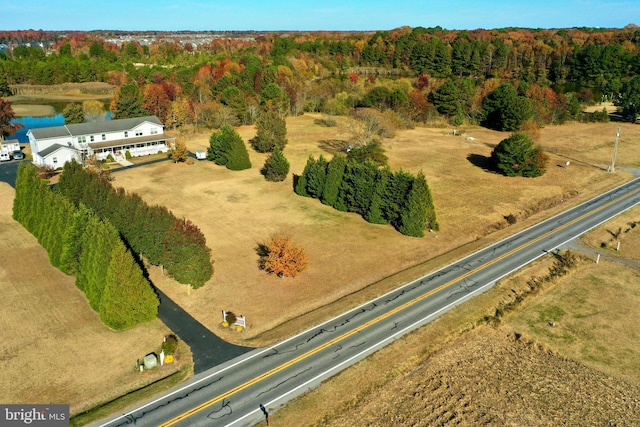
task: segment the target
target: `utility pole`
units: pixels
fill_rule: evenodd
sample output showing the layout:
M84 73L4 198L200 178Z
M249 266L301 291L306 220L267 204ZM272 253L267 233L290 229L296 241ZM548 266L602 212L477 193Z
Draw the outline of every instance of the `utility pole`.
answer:
M609 172L615 172L615 164L617 152L618 144L620 133L620 127L619 127L616 135L616 139L614 147L612 162L611 166L610 167Z

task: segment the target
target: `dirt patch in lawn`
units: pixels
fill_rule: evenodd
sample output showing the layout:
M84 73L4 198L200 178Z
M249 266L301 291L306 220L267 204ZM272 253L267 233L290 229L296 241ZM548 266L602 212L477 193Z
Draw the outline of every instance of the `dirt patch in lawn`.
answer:
M178 215L189 218L202 229L213 252L215 272L210 282L200 289L188 293L184 287L162 276L159 270L152 268L150 274L154 283L208 327L228 339L239 342L256 337L253 344L269 342L302 329L361 300L351 296L374 283L373 295L409 279L393 274L412 268L410 275L417 276L435 267L425 261L441 256L439 263L446 262L454 248L472 249L587 198L631 178L632 174L623 169L640 157L640 148L634 143L640 136L640 127L627 125L621 135L617 173L607 173L618 124L574 124L541 129L540 144L551 153L548 173L538 179L509 178L493 173L484 167L493 147L509 135L480 128L457 129L455 137L451 130L418 128L398 132L395 138L384 142L391 167L415 172L424 171L433 193L441 229L420 239L403 236L389 226L367 224L360 216L337 211L315 200L294 195L291 174L283 183L268 183L259 173L266 156L250 151L253 168L243 171L231 171L203 160L193 165L164 163L118 172L113 184L140 194L147 202L165 205ZM300 174L309 155L331 157L325 141L347 140L347 136L341 127L328 128L316 124L314 114L287 119L289 142L284 152L290 162L292 174ZM309 269L294 279L271 277L258 269L256 247L275 232L285 232L308 251L310 258ZM248 328L242 335L227 333L219 328L222 309L247 316ZM185 135L189 150L206 149L209 137L208 133ZM254 127L240 127L239 132L247 142L254 134ZM512 214L518 221L509 227L505 217ZM336 301L341 301L333 311L322 308ZM279 333L263 335L277 326L282 326Z
M177 363L141 374L135 371L136 359L142 359L146 354L159 351L164 336L171 331L158 319L123 332L109 330L90 307L83 293L75 287L73 277L67 276L51 266L46 252L32 235L11 217L11 205L16 191L8 185L0 182L0 237L4 258L0 266L0 293L4 307L0 314L0 330L2 330L0 393L2 403L70 403L72 414L86 410L134 390L172 373L185 363L190 363L190 355L187 348Z

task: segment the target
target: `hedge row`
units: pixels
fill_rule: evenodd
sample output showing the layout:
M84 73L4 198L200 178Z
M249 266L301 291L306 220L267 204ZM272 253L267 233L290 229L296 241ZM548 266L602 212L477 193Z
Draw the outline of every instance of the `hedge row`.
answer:
M439 229L431 193L423 173L419 173L417 177L403 171L392 172L388 167L382 168L370 161L363 162L351 161L341 154L337 154L329 163L322 155L317 160L310 156L301 176L297 177L295 192L300 195L320 199L323 203L342 211L359 213L368 222L380 224L390 224L401 233L409 236L424 237L426 228L435 230Z
M79 163L74 161L66 163L56 190L67 197L75 204L85 204L100 217L111 222L123 237L129 247L140 256L144 256L152 265L163 265L170 276L179 282L197 288L203 285L211 278L213 271L210 248L206 246L206 240L200 229L189 220L176 218L167 208L158 205L150 206L135 194L127 193L121 188L115 188L106 180L97 174L89 172Z
M107 326L119 330L128 328L156 317L159 304L158 298L133 255L121 240L118 232L112 224L100 218L84 205L77 206L61 194L50 190L48 185L40 179L35 167L31 163L22 162L19 166L13 210L13 217L35 236L48 253L51 263L65 273L76 276L76 284L85 294L91 307L96 311Z

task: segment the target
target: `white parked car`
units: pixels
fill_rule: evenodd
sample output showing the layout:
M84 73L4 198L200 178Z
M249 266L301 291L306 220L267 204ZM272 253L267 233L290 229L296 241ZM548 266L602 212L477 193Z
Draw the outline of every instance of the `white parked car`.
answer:
M5 152L0 152L0 161L10 161L11 159L9 153Z

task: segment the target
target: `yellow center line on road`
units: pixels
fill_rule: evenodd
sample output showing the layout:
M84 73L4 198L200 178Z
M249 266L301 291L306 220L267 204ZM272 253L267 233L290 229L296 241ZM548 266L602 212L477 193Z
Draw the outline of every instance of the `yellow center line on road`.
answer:
M461 276L447 282L434 289L407 302L327 342L310 350L305 353L246 382L187 411L160 425L160 427L169 427L191 416L196 413L221 401L279 372L359 332L364 330L417 303L480 271L489 267L496 263L533 244L594 214L625 198L629 197L640 191L640 188L617 198L594 210L584 214L579 217L548 232L507 252L506 253L471 270Z

